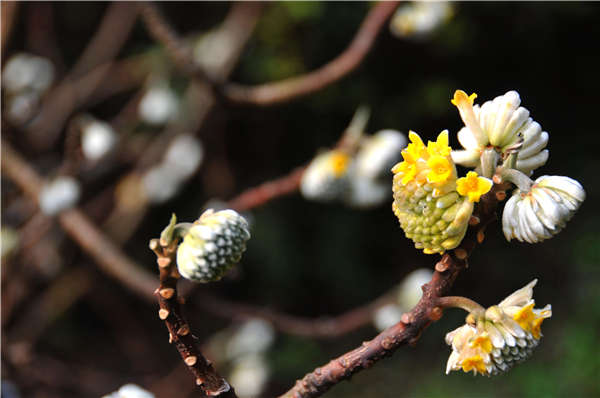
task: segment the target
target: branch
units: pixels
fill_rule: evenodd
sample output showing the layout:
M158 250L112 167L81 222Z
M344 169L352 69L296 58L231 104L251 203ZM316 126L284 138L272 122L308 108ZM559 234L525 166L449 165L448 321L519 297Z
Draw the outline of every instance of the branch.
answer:
M155 292L160 306L159 318L164 321L169 331L169 342L173 342L187 367L194 375L197 384L205 395L229 398L236 398L235 392L225 379L216 372L210 363L202 354L197 344L197 339L191 332L190 327L182 313L180 298L177 292L177 283L179 275L175 266L178 238L163 246L160 239L152 239L149 247L156 253L159 270L160 285Z
M128 37L137 17L137 4L122 2L109 5L100 25L81 56L64 79L48 96L39 114L27 128L30 137L29 141L38 149L44 149L54 144L60 133L66 120L75 108L81 105L95 90L111 69L112 60L117 54ZM81 81L84 77L89 85L81 88Z
M299 167L287 175L261 184L255 187L248 189L229 201L227 206L238 211L243 211L258 207L278 197L287 195L299 190L300 183L306 167Z
M394 11L399 2L393 1L389 2L383 1L374 6L364 20L359 30L346 50L329 63L314 71L301 76L286 79L276 82L253 86L246 86L230 83L222 87L222 94L227 100L236 103L266 106L289 101L295 98L307 95L322 89L337 81L354 70L363 60L372 47L378 34Z
M476 214L466 236L459 247L450 252L445 253L435 266L436 271L430 282L423 286L423 296L417 305L409 312L404 314L401 321L379 334L372 340L364 343L359 347L337 358L307 374L302 380L298 380L293 388L282 396L286 398L299 398L318 397L342 380L349 379L353 374L370 367L376 362L392 354L402 345L416 343L424 329L433 321L439 320L443 314L442 308L438 306L438 299L448 293L458 275L467 265L467 258L477 243L481 243L483 239L483 230L489 222L495 219L495 211L498 201L496 193L504 191L504 186L495 185L490 193L483 197L476 210Z
M308 318L295 316L256 306L233 302L205 293L200 293L198 299L193 301L205 311L216 316L234 319L262 318L272 324L277 330L292 335L317 338L336 338L356 330L370 323L376 310L383 305L393 301L395 289L366 304L350 310L342 314L332 317Z
M155 286L155 279L152 274L131 261L120 249L105 236L81 210L74 208L61 212L58 216L58 221L67 234L78 243L81 248L93 258L104 272L118 280L124 285L147 300L153 300L152 292ZM1 140L2 152L2 173L15 182L31 199L37 203L39 192L44 183L43 179L37 173L6 141Z

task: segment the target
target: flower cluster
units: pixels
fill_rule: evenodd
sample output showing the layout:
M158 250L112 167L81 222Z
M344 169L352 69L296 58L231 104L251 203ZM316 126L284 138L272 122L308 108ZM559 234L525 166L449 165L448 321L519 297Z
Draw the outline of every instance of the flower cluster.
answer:
M549 238L561 231L574 214L585 198L585 192L582 187L577 181L567 177L559 176L543 176L538 178L528 192L522 192L517 188L513 195L506 203L502 217L503 231L507 240L514 238L522 242L535 243Z
M429 254L440 253L458 246L464 237L475 202L479 201L481 196L491 189L492 181L484 177L480 177L474 172L469 172L466 177L458 178L456 168L451 156L448 133L446 129L440 133L435 142L428 142L426 147L418 134L411 131L409 135L410 143L402 153L404 160L391 168L394 174L393 187L394 201L392 207L407 237L413 240L416 247Z
M398 161L401 151L406 145L406 137L401 133L394 130L382 130L370 136L364 135L364 129L368 116L364 107L359 109L341 141L342 145L337 148L326 151L316 156L311 162L304 173L301 183L300 190L305 198L323 202L341 201L347 205L353 207L365 208L377 206L390 197L388 175L390 167Z
M520 106L521 102L519 94L515 91L511 91L490 101L485 102L482 106L474 105L476 94L469 95L458 89L451 102L457 106L465 126L458 132L458 138L465 150L452 151L452 158L456 163L469 167L474 167L485 174L497 173L503 180L514 183L517 187L505 207L502 219L504 234L509 241L513 238L531 243L538 242L550 238L561 230L579 207L585 198L585 192L578 182L567 177L557 176L543 176L534 181L529 178L533 171L545 164L549 156L549 152L546 148L550 136L541 126L531 118L528 110Z
M522 289L516 291L497 305L491 307L484 311L474 311L469 314L466 324L447 334L446 339L447 344L452 346L452 352L448 360L446 373L455 370L471 371L488 376L507 371L516 364L528 358L541 339L541 325L544 319L551 317L552 313L550 304L541 309L534 309L535 303L532 298L533 288L538 280L534 280Z
M482 156L486 149L492 150L504 159L512 152L519 152L515 168L527 174L546 163L549 153L545 148L549 137L548 133L542 130L541 126L530 117L530 112L525 108L520 106L521 102L519 94L515 91L511 91L490 101L485 102L482 106L474 105L476 94L467 95L463 90L457 90L451 102L456 106L465 125L458 133L458 140L465 149L453 152L452 156L455 162L464 166L485 168L482 162Z
M215 212L210 209L203 213L197 221L189 228L177 250L177 266L180 274L184 277L193 281L204 283L219 280L234 264L238 262L246 248L246 242L250 237L247 221L234 210L226 210Z

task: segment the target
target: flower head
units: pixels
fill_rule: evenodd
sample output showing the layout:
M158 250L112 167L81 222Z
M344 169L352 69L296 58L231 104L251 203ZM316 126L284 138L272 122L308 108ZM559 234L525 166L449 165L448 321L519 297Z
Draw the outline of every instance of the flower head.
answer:
M507 240L514 238L522 242L536 243L550 238L560 232L575 213L585 198L585 192L579 182L570 178L561 176L542 176L535 180L534 184L528 192L523 192L518 189L514 191L513 195L507 202L503 211L502 222L503 231Z
M478 177L477 172L468 172L466 177L459 178L456 183L457 185L457 191L460 195L464 196L468 196L468 200L471 202L478 202L483 194L489 192L493 184L492 181L484 177Z
M403 153L404 161L391 168L394 175L393 191L394 195L393 209L407 237L415 241L415 246L427 253L442 253L446 250L454 248L462 241L474 205L456 192L456 169L450 155L447 131L442 131L435 142L429 142L426 148L418 134L410 131L409 138L412 142Z
M338 149L334 149L320 154L313 159L304 173L301 182L300 190L304 197L315 200L326 201L330 201L336 199L347 187L347 183L346 179L351 161L349 154Z
M357 153L355 159L356 174L362 177L373 179L380 179L389 175L389 170L400 158L402 150L406 147L407 139L403 133L395 130L386 129L377 132L371 136L365 136Z
M390 22L390 31L396 36L401 38L410 37L422 37L429 34L452 17L453 13L452 3L445 1L437 2L414 2L401 5L397 10Z
M492 147L500 154L505 156L513 152L518 152L516 168L527 173L545 164L548 158L548 151L544 149L548 140L548 133L541 130L541 126L529 117L529 111L520 105L521 101L519 94L515 91L511 91L490 101L485 102L482 106L474 105L475 94L468 96L463 90L457 90L451 102L456 106L465 125L458 133L458 139L465 150L455 151L451 154L456 163L469 167L474 167L479 165L482 152L488 147Z
M499 304L489 308L482 314L475 315L471 313L467 318L467 323L446 335L446 342L453 347L447 365L446 373L455 370L472 371L476 374L493 375L506 371L516 364L524 360L530 356L541 338L541 325L544 319L551 317L552 313L550 304L541 309L534 309L535 302L532 298L533 288L538 280L534 280L526 286L510 295Z
M246 243L250 236L247 221L235 211L231 210L214 211L210 209L203 213L199 219L189 228L177 250L177 266L180 274L184 277L193 281L204 283L219 280L234 264L238 262L246 248Z

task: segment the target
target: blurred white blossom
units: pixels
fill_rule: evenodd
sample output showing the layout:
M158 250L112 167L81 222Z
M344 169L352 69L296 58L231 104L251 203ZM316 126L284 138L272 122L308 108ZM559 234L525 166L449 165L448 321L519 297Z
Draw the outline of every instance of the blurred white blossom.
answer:
M165 155L163 162L170 167L180 180L190 177L198 168L203 160L204 152L201 142L194 136L187 134L181 134L176 137L169 146Z
M242 357L234 362L228 378L232 386L233 385L238 396L244 398L256 397L261 394L264 390L269 377L270 371L267 361L262 355L251 354Z
M7 60L2 72L2 86L8 93L13 94L29 91L40 94L49 88L54 79L54 68L51 62L45 58L31 54L25 53L19 53L12 56Z
M403 311L409 311L418 303L422 296L422 286L430 281L434 273L429 269L423 268L419 268L405 276L398 289L397 303Z
M265 351L273 344L275 337L275 333L273 327L267 322L261 319L253 319L242 324L230 338L226 346L226 356L229 360L249 354L257 354Z
M101 158L113 148L117 140L117 136L111 125L105 122L96 119L92 119L88 121L85 121L82 127L82 134L81 138L82 152L86 158L93 161Z
M165 124L176 114L178 107L178 99L173 91L168 87L167 83L151 84L140 101L138 110L140 118L145 122L151 125L155 125L159 126Z
M75 205L80 196L80 186L77 180L68 176L59 176L48 182L41 189L38 199L40 208L42 212L48 215L54 215Z
M147 391L135 384L130 384L122 385L119 390L110 394L102 396L102 398L155 398L154 394Z
M396 36L400 38L411 37L422 37L428 35L441 25L451 19L454 13L453 7L451 3L444 1L419 1L406 3L399 6L390 22L390 31Z
M373 317L373 323L375 327L378 331L382 331L395 324L400 321L403 313L402 309L396 304L390 303L379 308L374 312Z

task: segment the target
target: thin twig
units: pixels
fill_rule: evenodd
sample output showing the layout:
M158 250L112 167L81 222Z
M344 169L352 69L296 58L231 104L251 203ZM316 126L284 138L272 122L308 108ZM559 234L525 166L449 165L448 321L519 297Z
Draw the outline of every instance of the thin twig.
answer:
M228 202L228 206L239 211L243 211L258 207L278 197L290 194L298 190L305 167L298 167L289 174L248 189Z
M394 11L398 3L394 1L383 1L374 6L363 21L359 30L346 50L333 60L320 68L307 74L257 86L247 86L231 83L227 84L221 88L222 94L227 100L236 103L266 106L289 101L295 98L307 95L322 89L344 77L358 67L372 47L378 34Z
M169 331L169 342L174 343L184 362L195 377L196 383L205 395L227 398L236 398L236 394L227 381L216 372L210 363L203 355L198 346L196 337L192 334L190 326L183 315L179 296L177 290L177 283L179 275L175 266L176 260L175 258L178 240L168 243L164 246L160 244L160 239L152 239L149 246L157 256L160 284L155 292L159 303L160 309L158 314L160 319L164 321Z
M400 322L383 331L372 340L364 343L359 347L337 358L307 374L303 379L297 381L294 387L281 396L287 398L298 398L319 397L337 383L350 378L353 374L370 367L379 360L391 355L402 345L416 343L424 329L433 321L439 320L443 314L443 309L437 306L437 300L448 293L458 275L467 265L467 258L478 242L478 236L481 232L481 228L495 218L495 209L498 202L495 193L504 187L495 185L491 192L483 197L476 210L476 215L480 223L470 226L466 236L459 247L450 252L445 253L435 267L436 271L430 282L423 286L423 296L417 305L409 312L404 314Z
M19 3L15 1L13 2L1 2L0 6L1 10L1 35L0 33L1 46L0 50L3 58L4 58L4 52L12 31L12 29L15 24Z
M219 317L238 320L244 319L259 318L266 320L276 329L287 334L306 337L331 339L339 337L354 331L372 322L374 312L382 306L393 301L395 289L366 304L352 309L337 316L312 318L299 317L280 312L267 308L233 302L202 292L196 296L194 302L205 311Z

